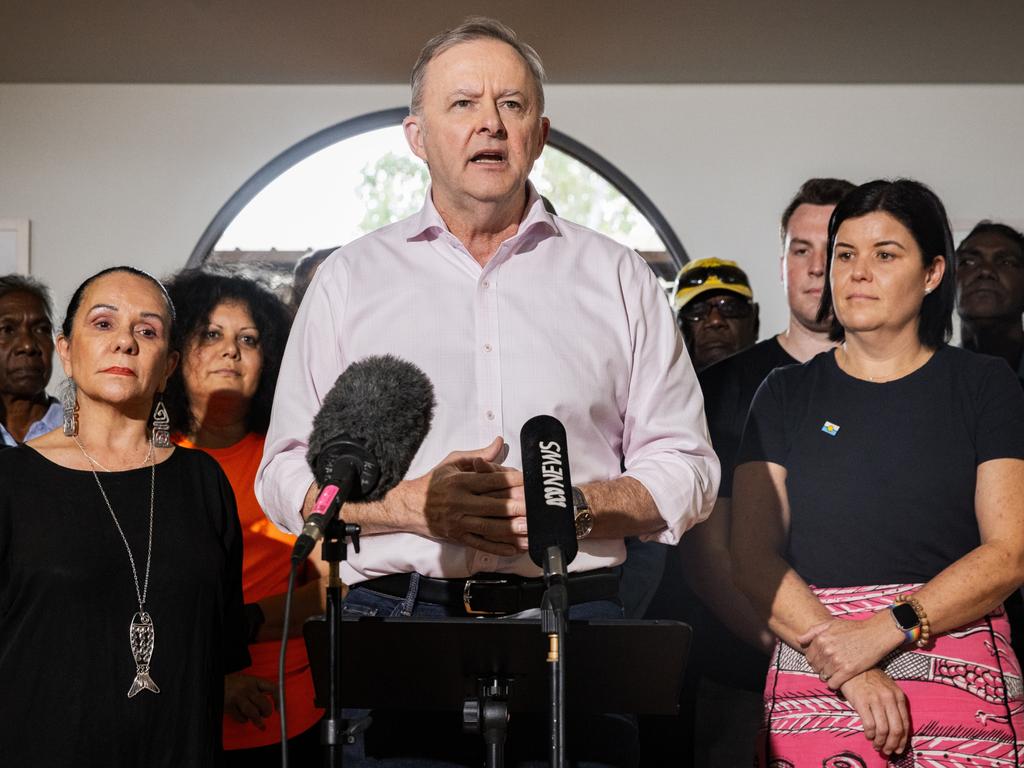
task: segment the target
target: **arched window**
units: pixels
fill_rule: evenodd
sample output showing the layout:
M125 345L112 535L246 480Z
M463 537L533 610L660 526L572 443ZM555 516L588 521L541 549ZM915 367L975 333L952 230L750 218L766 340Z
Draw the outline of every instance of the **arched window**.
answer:
M293 267L304 254L342 245L367 232L419 210L428 180L426 166L408 150L401 128L407 108L395 108L361 116L324 129L284 151L255 173L224 205L202 235L187 264L191 267L205 265L255 276L283 292L290 286ZM651 200L610 162L572 138L552 128L547 145L530 178L559 215L607 234L641 253L666 287L687 258L682 244Z

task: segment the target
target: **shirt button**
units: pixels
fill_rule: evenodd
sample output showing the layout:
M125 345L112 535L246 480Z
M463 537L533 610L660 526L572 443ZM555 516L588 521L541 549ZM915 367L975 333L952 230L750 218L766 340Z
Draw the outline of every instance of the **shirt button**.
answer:
M483 555L480 559L481 564L485 565L489 565L493 562L493 558L488 555Z
M482 282L482 287L486 289L489 289L491 285L490 281L486 280Z
M483 346L483 351L488 352L492 351L492 347L489 343L485 343Z
M490 410L486 411L486 416L488 420L494 420L495 416L494 412Z

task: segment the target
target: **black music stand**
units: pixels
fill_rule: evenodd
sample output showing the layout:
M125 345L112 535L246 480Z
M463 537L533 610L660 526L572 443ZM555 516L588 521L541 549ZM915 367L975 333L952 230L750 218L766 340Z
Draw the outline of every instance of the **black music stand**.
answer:
M549 711L549 670L545 658L547 643L538 620L453 618L439 619L361 617L342 620L342 703L345 708L463 712L463 726L484 736L488 766L502 766L507 716L519 712L545 713ZM622 712L638 714L676 714L692 631L688 625L672 621L569 621L573 646L572 663L565 669L569 711L575 714ZM304 629L318 706L326 702L327 686L328 628L323 617L307 619Z

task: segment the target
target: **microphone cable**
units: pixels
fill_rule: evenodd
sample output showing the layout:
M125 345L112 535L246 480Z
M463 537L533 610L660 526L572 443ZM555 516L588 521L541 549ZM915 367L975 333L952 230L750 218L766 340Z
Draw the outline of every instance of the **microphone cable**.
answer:
M285 601L283 618L284 626L279 658L278 675L278 701L281 737L281 768L288 768L288 756L285 680L285 667L286 653L290 627L290 619L293 594L298 566L302 563L293 561L291 564Z

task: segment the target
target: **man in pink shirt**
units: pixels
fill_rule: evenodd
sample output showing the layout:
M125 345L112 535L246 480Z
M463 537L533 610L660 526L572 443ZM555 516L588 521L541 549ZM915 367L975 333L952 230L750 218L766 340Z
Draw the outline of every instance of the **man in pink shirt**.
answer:
M527 419L546 412L561 420L567 431L577 505L578 555L570 567L571 618L621 617L616 568L624 561L626 535L672 543L709 513L718 487L719 466L708 440L700 390L667 302L652 272L636 253L610 239L548 213L527 178L547 139L541 59L504 24L475 18L429 41L413 70L411 113L403 125L411 150L428 164L432 187L421 212L340 248L321 265L298 312L285 354L256 490L262 506L278 526L297 533L318 492L305 460L310 425L326 393L346 366L370 355L389 353L413 362L431 378L437 399L433 425L406 478L380 502L346 505L345 520L363 526L362 548L343 564L343 579L351 586L345 609L360 614L466 615L462 586L473 576L471 612L515 614L539 607L538 571L529 558L517 435Z

